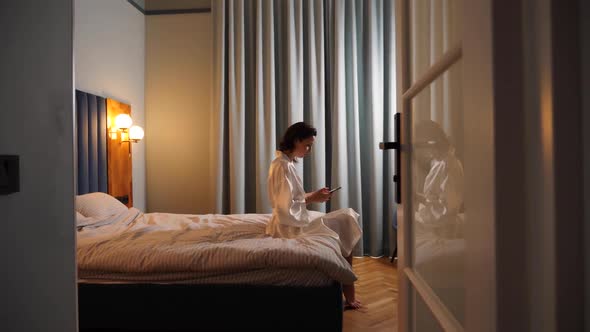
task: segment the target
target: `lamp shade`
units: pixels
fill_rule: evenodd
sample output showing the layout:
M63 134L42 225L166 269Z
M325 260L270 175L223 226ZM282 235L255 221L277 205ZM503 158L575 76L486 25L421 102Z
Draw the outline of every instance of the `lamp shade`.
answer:
M129 129L129 139L133 141L138 141L144 138L144 131L142 127L135 125Z
M131 117L127 114L120 114L116 116L115 121L115 126L119 129L127 129L131 127L132 125L132 121Z

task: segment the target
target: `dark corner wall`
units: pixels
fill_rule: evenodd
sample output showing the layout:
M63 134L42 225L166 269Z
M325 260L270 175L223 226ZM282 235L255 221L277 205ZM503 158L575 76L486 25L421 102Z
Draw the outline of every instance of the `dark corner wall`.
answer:
M590 332L590 92L590 19L590 2L586 0L579 0L579 30L581 70L582 106L582 117L584 181L584 199L583 203L584 207L584 265L585 301L584 305L585 331Z

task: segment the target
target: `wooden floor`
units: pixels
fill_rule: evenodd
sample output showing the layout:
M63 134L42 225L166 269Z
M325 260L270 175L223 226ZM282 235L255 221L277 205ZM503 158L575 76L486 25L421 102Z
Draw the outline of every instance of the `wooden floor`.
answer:
M355 284L357 297L363 305L363 308L356 310L346 310L344 313L344 332L358 332L397 331L397 271L394 265L390 261L388 257L376 258L365 257L361 258L354 258L353 263L353 268L358 278Z

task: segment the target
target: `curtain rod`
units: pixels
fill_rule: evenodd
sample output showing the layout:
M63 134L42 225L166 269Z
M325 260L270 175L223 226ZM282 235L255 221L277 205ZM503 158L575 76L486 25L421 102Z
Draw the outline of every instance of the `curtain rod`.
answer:
M211 7L199 8L175 9L151 10L146 10L136 3L135 0L126 0L144 15L172 15L176 14L199 13L206 13L211 12Z

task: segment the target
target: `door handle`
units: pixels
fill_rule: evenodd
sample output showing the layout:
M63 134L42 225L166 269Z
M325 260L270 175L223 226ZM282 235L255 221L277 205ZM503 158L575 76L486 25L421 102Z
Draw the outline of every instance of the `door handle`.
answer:
M400 175L401 163L401 155L400 132L400 113L396 113L394 116L394 124L395 138L395 142L380 142L378 147L382 150L387 150L392 149L396 150L395 159L395 163L396 165L393 180L395 184L395 199L396 203L401 204L401 179Z

